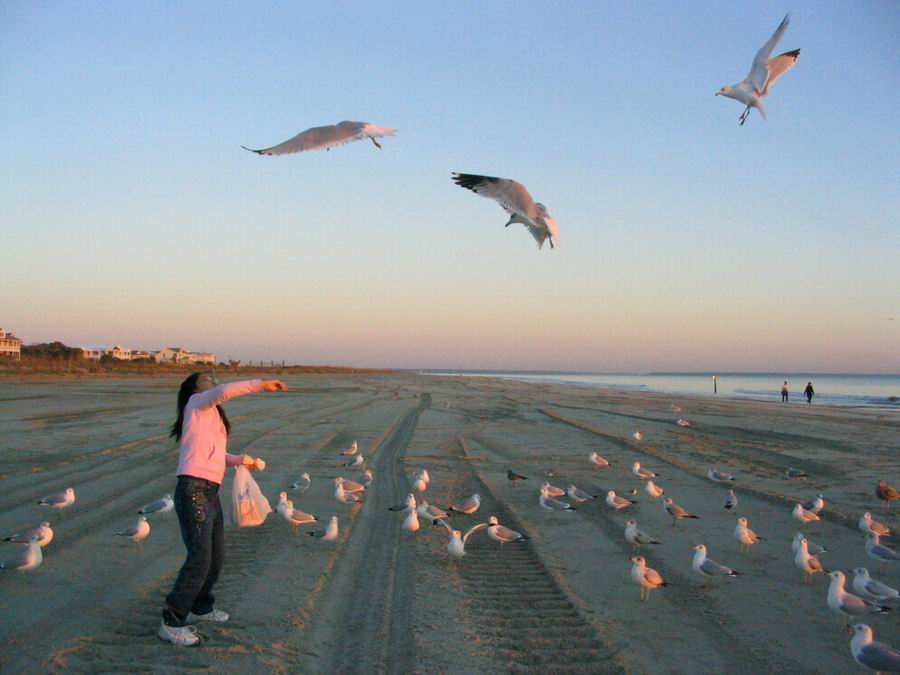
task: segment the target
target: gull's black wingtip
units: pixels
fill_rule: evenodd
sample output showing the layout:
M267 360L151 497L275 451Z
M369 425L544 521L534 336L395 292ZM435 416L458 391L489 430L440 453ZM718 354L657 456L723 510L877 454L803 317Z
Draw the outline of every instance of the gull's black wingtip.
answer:
M253 153L260 155L262 154L262 150L257 150L248 148L245 146L241 145L242 148Z

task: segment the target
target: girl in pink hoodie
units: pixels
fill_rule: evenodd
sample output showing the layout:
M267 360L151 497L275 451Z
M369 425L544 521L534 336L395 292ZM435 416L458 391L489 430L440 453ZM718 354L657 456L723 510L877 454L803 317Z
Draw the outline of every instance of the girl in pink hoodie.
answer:
M225 452L230 424L220 404L231 398L261 391L287 391L286 385L278 380L251 380L221 385L209 373L194 373L182 382L178 397L178 417L170 433L180 442L180 458L177 471L178 481L174 495L175 508L188 555L172 590L167 596L159 637L174 644L184 646L196 644L200 641L191 624L203 620L226 622L229 614L214 608L212 589L221 571L224 551L224 519L218 493L227 466L245 465L252 470L256 469L257 460L248 455L232 455Z

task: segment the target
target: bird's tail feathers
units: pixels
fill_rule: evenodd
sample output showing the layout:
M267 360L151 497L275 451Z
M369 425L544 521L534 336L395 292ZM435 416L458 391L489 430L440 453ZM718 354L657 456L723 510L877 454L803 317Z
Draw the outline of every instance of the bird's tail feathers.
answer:
M374 136L378 137L389 136L395 136L397 129L381 127L367 123L364 129L364 134L368 136Z

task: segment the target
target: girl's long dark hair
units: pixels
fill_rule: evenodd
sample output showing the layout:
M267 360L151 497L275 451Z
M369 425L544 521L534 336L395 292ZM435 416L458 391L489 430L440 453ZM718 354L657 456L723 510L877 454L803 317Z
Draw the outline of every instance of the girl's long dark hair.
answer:
M203 373L198 372L190 375L182 382L178 395L178 400L177 404L178 416L170 431L170 435L180 442L184 420L184 410L190 398L195 392L197 381ZM226 431L226 435L230 434L230 423L224 411L220 405L216 406Z

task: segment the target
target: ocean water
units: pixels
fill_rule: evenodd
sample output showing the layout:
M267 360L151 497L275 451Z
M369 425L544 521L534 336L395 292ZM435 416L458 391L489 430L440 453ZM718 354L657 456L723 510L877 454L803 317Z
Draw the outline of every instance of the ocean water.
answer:
M749 373L723 373L716 376L717 397L744 398L780 402L782 383L787 379L790 404L807 404L803 392L808 382L812 382L815 393L813 404L874 407L900 410L900 375L809 374ZM525 381L672 394L714 395L712 374L686 373L614 374L557 373L513 371L465 371L434 370L421 372L425 374L504 378Z

